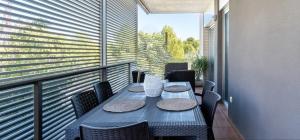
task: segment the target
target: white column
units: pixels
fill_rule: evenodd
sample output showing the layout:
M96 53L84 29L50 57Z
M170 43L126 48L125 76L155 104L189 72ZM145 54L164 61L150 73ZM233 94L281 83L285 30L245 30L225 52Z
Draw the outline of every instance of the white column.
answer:
M199 18L199 24L200 28L199 29L199 38L200 46L199 46L200 48L198 54L198 55L203 56L204 54L204 13L200 13Z

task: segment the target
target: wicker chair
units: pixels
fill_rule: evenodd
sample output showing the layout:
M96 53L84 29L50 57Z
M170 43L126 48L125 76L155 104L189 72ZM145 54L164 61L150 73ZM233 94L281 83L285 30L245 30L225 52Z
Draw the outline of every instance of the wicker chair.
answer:
M108 81L105 81L97 83L94 85L94 90L95 90L98 97L98 101L101 103L106 100L112 96L113 96L113 92L110 84Z
M167 75L167 77L170 83L171 82L190 82L190 84L194 92L195 92L195 71L193 70L176 70L178 71L173 71Z
M221 96L219 94L212 91L205 91L208 93L204 94L203 102L201 106L201 110L203 114L207 124L208 128L208 139L210 140L214 140L214 137L212 129L213 123L214 118L217 106L217 105L221 100Z
M150 139L149 132L148 123L146 122L140 122L142 123L138 123L130 125L120 127L104 128L95 127L83 125L80 126L80 134L81 140L148 140Z
M74 107L75 113L77 118L81 117L84 114L92 109L98 105L99 105L99 102L97 98L96 93L92 90L88 90L90 91L85 91L81 93L79 93L75 95L71 98L71 101Z
M188 70L188 63L167 63L165 66L165 78L168 79L167 76L170 72L178 70Z
M139 80L139 83L143 83L145 78L145 72L144 71L132 71L132 73L133 83L137 83ZM138 73L140 72L140 76L138 81Z
M203 101L204 96L207 90L208 91L213 91L213 90L215 86L215 82L206 80L204 84L203 91L202 89L202 94L196 93L194 94L198 96L197 99L197 100L200 105Z

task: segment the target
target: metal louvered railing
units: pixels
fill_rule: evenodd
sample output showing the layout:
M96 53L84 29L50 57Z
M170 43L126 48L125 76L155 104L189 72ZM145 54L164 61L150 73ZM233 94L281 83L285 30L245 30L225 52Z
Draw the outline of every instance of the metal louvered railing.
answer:
M1 0L0 3L0 61L0 82L31 77L36 76L40 76L45 74L90 68L100 67L100 52L101 35L102 14L101 1L95 0L85 1L52 1L22 0Z
M106 15L107 29L106 33L107 37L107 64L112 64L124 61L136 60L137 46L137 1L135 0L109 0L106 2L107 8Z
M137 4L135 0L48 0L0 0L0 117L0 140L21 139L64 139L64 130L66 126L76 119L70 100L71 96L77 93L91 88L94 83L107 80L112 84L113 91L116 92L127 85L130 80L130 74L133 62L136 58L137 36Z
M72 122L76 119L74 111L70 99L76 93L91 89L94 84L103 80L103 72L107 75L107 79L112 85L113 91L116 92L130 83L131 75L131 70L135 67L133 62L125 62L103 67L86 69L77 71L73 71L65 73L56 74L18 81L10 82L0 85L0 129L0 136L1 140L20 139L54 139L64 139L64 129Z

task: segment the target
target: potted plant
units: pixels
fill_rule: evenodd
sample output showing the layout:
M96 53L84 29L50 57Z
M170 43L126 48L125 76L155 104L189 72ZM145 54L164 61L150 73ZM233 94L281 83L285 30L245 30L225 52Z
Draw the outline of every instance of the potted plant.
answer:
M194 60L192 64L192 68L195 72L196 86L202 86L204 82L207 78L208 61L207 57L203 56L202 57L198 56L197 56L195 60ZM203 78L201 81L201 77Z

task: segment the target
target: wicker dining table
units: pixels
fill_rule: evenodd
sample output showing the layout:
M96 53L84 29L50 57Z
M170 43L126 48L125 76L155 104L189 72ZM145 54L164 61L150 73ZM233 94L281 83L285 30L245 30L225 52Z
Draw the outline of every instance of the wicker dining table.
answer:
M148 121L150 133L150 135L159 137L170 136L192 136L199 140L207 140L207 126L204 118L199 106L197 106L191 110L174 112L176 111L166 111L158 108L156 105L157 102L163 99L178 98L186 98L196 100L192 88L188 91L178 93L172 93L163 91L161 97L146 97L145 93L133 93L128 91L128 88L134 84L130 84L115 95L98 106L75 121L68 126L65 130L65 139L69 140L73 140L80 137L79 126L82 124L86 125L90 125L98 127L114 127L126 125L133 123L140 122L145 120ZM144 107L138 110L130 112L120 113L116 113L104 111L103 107L105 104L119 100L127 100L129 99L138 99L145 100L146 103ZM165 86L172 85L185 85L190 87L190 84L187 82L178 82L174 83L165 83Z

